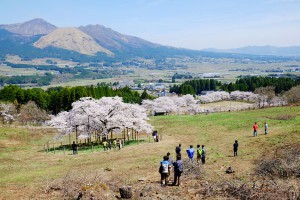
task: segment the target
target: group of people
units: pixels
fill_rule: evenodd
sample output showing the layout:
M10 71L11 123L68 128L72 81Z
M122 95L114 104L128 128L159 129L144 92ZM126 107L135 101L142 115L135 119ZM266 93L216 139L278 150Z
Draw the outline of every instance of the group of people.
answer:
M201 164L200 163L200 160L202 164L205 164L206 154L206 150L204 145L200 146L198 143L196 152L197 156L197 163ZM187 154L189 158L189 162L194 162L194 156L195 152L192 144L191 146L190 144L190 148L186 150Z
M237 140L236 139L233 145L234 157L238 155L237 153L238 151L238 147L239 145ZM257 136L258 126L257 122L255 122L253 126L253 136L255 137ZM269 131L268 128L269 128L267 122L265 122L264 125L264 134L267 135Z
M161 174L161 185L163 186L167 186L168 184L170 175L172 170L174 171L174 177L172 185L175 186L175 185L179 186L180 184L180 177L183 172L183 163L181 159L181 154L177 154L176 156L176 160L175 163L171 157L170 158L170 154L168 151L167 155L163 156L163 161L161 161L159 169L159 173Z
M159 169L159 173L161 174L161 185L166 186L168 185L170 175L172 170L174 171L174 177L172 185L176 185L179 186L180 184L180 179L181 175L183 172L183 164L181 152L181 144L179 144L175 149L176 157L176 161L174 162L170 155L171 155L168 151L167 155L163 156L163 161L161 161ZM200 163L200 159L203 165L205 163L206 151L204 145L200 146L201 145L197 145L197 163L201 164ZM189 160L189 162L194 162L194 152L193 145L190 145L190 148L186 150Z
M108 140L104 140L102 143L104 150L104 151L111 150L113 147L114 149L118 147L119 149L119 151L122 147L122 141L120 139L116 139L111 142L110 140L106 141ZM76 142L74 140L72 146L73 155L79 154L78 153L78 144L74 143Z
M111 148L115 148L114 149L118 147L119 149L119 151L122 147L122 141L119 139L115 139L111 142L110 140L106 141L108 140L105 140L102 142L104 151L111 150Z
M255 122L255 124L253 126L253 136L256 137L257 136L258 126L257 122ZM264 124L264 134L267 135L268 133L268 125L266 121Z

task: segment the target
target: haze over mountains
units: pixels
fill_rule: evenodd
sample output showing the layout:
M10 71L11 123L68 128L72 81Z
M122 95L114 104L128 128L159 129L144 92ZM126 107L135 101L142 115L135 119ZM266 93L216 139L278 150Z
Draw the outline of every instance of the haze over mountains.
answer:
M122 58L126 55L135 56L157 56L201 54L208 55L207 52L216 52L208 54L215 56L219 56L223 53L250 54L284 56L300 56L300 47L286 47L282 48L269 46L261 47L256 46L225 50L211 49L207 49L203 51L199 51L184 49L169 47L153 43L137 37L122 34L101 25L90 25L77 27L59 28L49 23L42 19L34 19L27 22L7 25L0 25L0 56L4 57L7 54L15 54L24 57L59 57L63 54L65 58L70 58L86 56L105 56L109 57L121 55Z
M208 49L204 49L207 51L217 52L230 53L247 54L262 55L266 55L285 56L299 56L300 54L300 47L298 46L284 47L280 47L265 45L267 46L250 46L238 48L230 49L216 49L212 48Z

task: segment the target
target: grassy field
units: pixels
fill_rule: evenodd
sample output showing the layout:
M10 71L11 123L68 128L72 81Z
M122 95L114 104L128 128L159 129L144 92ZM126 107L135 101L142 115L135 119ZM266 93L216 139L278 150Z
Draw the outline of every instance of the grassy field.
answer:
M0 65L0 75L2 76L11 75L9 76L26 75L44 75L47 71L42 70L37 70L33 68L25 68L27 69L21 68L12 68L8 66L2 65ZM48 71L48 72L52 72L50 71Z
M72 173L80 175L84 173L98 173L101 180L120 186L128 184L134 187L140 187L139 179L145 179L150 184L159 185L158 167L163 155L170 151L174 159L174 148L181 142L183 146L183 159L187 159L185 151L190 145L205 144L207 151L207 162L204 167L205 171L201 179L211 182L215 182L227 179L250 180L254 178L253 171L256 161L267 155L272 154L275 148L291 144L300 143L300 107L281 107L256 110L222 113L212 113L208 115L201 114L194 116L189 115L179 116L164 116L152 117L150 121L162 137L162 141L157 143L150 142L148 137L144 135L145 142L135 145L128 145L120 151L103 152L98 146L90 151L81 151L75 156L71 155L71 151L67 150L64 155L62 150L47 154L44 150L44 144L51 139L54 134L54 130L35 127L24 128L16 127L0 127L0 190L1 194L0 199L25 199L32 198L36 199L50 198L45 192L45 188L48 182L52 182L63 177L68 173ZM239 157L233 157L232 146L236 138L239 142ZM233 176L224 176L224 172L228 166L233 166L236 172ZM255 121L259 126L258 137L252 137L252 126ZM263 122L269 122L269 135L263 135ZM191 180L186 180L183 175L183 190ZM68 137L62 142L67 143Z

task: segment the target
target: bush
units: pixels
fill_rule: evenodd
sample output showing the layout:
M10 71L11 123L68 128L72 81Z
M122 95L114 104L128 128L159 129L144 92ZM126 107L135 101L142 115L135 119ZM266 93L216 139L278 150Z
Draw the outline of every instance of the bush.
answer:
M261 161L257 168L257 172L259 175L266 176L282 178L286 178L295 177L299 178L300 176L300 144L289 147L284 147L277 150L273 158L264 160Z
M297 86L290 89L290 90L285 93L285 97L286 96L289 103L299 103L300 101L300 86Z

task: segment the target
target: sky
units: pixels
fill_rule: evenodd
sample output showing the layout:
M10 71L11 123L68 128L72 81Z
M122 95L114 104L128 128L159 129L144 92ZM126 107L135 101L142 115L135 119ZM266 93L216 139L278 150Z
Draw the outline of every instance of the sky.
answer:
M58 27L74 27L91 24L99 24L110 28L123 34L136 36L155 43L176 47L201 50L199 49L213 48L224 49L258 45L259 46L268 45L284 47L287 46L300 46L300 0L1 0L0 24L10 24L24 22L36 18L41 18Z

